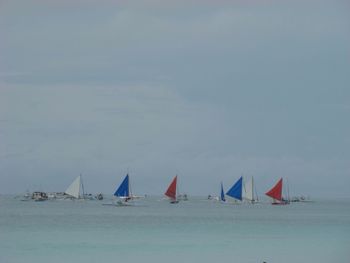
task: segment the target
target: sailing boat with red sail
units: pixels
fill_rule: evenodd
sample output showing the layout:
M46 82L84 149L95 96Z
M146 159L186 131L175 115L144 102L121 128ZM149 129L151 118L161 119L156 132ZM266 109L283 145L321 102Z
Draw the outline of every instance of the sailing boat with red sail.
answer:
M176 175L170 184L166 192L165 193L166 196L170 198L170 203L174 204L180 202L177 199L177 175Z
M267 192L265 194L270 197L274 199L273 200L272 204L275 205L284 205L289 204L289 201L284 199L283 200L282 194L283 182L283 178L281 178L272 189L271 189Z

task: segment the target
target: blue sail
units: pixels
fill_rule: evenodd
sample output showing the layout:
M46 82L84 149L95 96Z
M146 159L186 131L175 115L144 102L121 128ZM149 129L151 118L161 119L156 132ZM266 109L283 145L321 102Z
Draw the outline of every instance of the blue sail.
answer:
M123 197L129 197L129 175L127 174L125 178L122 183L121 183L119 187L114 194L114 196Z
M225 196L223 188L223 184L221 182L221 193L220 200L224 202L226 201L225 198Z
M240 178L232 187L226 194L236 199L241 200L242 200L242 183L243 179L241 176Z

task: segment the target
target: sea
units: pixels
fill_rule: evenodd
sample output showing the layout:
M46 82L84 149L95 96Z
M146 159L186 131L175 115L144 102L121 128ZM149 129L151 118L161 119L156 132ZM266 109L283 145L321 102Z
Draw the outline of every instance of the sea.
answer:
M123 207L113 206L111 198L100 201L84 200L56 200L40 202L24 201L13 196L0 196L0 263L54 263L125 262L146 263L198 262L205 263L221 262L252 263L294 263L298 262L335 263L350 263L350 200L316 200L306 203L299 202L283 206L273 206L267 203L251 204L239 204L229 203L225 204L202 197L190 197L188 201L172 204L160 197L146 197L136 201L133 206Z

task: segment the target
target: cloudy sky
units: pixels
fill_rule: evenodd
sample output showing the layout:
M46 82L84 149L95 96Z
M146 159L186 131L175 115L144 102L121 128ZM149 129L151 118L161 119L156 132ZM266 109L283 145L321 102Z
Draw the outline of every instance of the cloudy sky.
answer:
M185 1L88 1L0 0L0 193L19 193L27 190L63 191L78 174L82 173L87 191L112 193L127 172L131 175L133 191L138 194L162 194L173 176L179 174L180 191L195 195L217 194L221 180L227 188L242 175L256 178L258 194L262 195L280 177L288 178L291 194L302 194L320 197L350 197L350 3L341 0Z

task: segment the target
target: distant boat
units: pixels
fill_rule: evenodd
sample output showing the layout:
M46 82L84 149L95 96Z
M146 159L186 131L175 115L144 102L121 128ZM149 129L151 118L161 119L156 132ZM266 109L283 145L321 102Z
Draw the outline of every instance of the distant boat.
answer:
M188 201L188 197L187 194L179 194L177 197L178 200L181 201L179 200L184 201Z
M226 202L225 195L223 187L223 183L221 181L221 186L220 201L222 202Z
M220 197L218 196L214 196L210 194L207 196L208 201L209 200L211 200L220 201Z
M84 197L84 187L82 181L82 177L80 174L72 183L67 189L65 192L65 194L72 198L79 199L83 199Z
M95 195L95 199L98 200L103 200L103 198L104 198L102 193L99 193Z
M48 200L48 197L46 193L45 192L35 191L37 192L33 192L32 195L32 199L35 201L44 201Z
M243 181L243 177L240 177L236 183L227 191L226 195L230 196L231 197L236 199L237 200L242 201L242 197Z
M21 199L21 201L28 201L32 199L32 195L28 190L21 198L20 196L16 197L18 196L14 197L17 198L20 197Z
M291 198L290 201L291 202L314 202L309 198L311 197L306 197L302 195L303 196L296 196Z
M174 204L179 202L179 200L177 198L177 175L176 175L170 184L165 194L169 199L170 197L170 203Z
M274 205L284 205L289 204L289 200L287 200L282 197L283 179L282 177L276 184L276 185L267 192L265 194L270 197L273 198L273 202L271 203Z
M253 177L247 182L245 182L244 187L245 190L244 195L244 199L250 202L250 203L254 203L258 202L258 198L256 193L254 195L255 189Z

